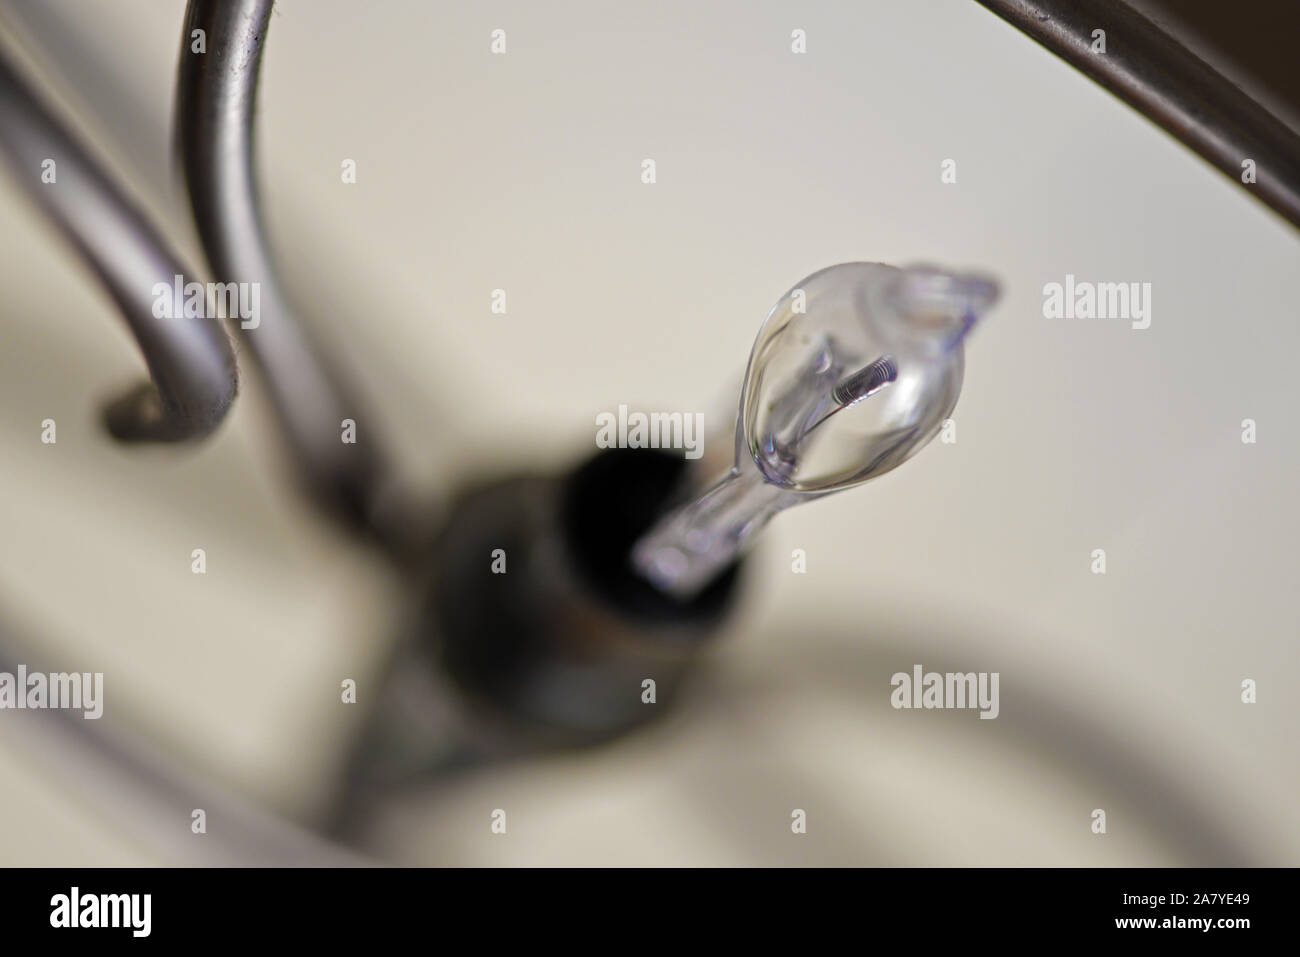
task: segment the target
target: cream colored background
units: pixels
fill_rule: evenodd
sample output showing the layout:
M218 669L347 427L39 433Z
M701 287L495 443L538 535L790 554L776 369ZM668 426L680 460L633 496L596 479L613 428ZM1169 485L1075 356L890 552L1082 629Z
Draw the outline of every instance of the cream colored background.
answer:
M261 102L261 169L277 249L315 324L355 369L413 479L434 494L458 478L514 465L559 464L592 451L594 413L611 408L726 408L755 330L777 296L810 271L845 260L932 261L985 268L1003 279L1006 298L970 343L956 446L937 445L873 485L782 516L755 557L750 603L682 709L656 728L597 751L492 770L376 810L366 852L402 863L702 863L1063 864L1300 863L1296 611L1297 234L1167 137L972 2L498 3L284 0L272 23ZM8 179L0 183L0 606L5 620L61 667L104 671L113 728L146 736L184 766L304 821L319 808L349 725L336 688L349 675L369 689L402 602L383 568L336 537L290 494L251 371L236 412L213 442L192 451L120 449L98 430L96 403L140 372L133 346L92 282ZM170 102L183 6L178 0L3 0L7 37L26 37L41 73L88 122L155 214L184 238L184 210L168 161ZM222 829L191 840L188 821L145 816L129 793L0 714L0 864L211 861ZM913 666L1002 673L1002 718L890 710L888 676ZM1043 320L1041 286L1065 276L1153 283L1152 328ZM507 808L509 836L490 836L488 814ZM793 807L809 811L809 835L788 833ZM507 29L509 54L488 55L489 32ZM191 548L207 549L208 576L189 574ZM1259 704L1238 703L1242 678L1259 681ZM488 313L495 287L509 290L508 316ZM1089 552L1107 549L1108 575L1089 574ZM38 442L45 417L58 420L58 446ZM793 547L808 552L807 576L789 574ZM1105 838L1088 831L1094 807L1110 815ZM1239 442L1244 417L1259 421L1258 445ZM808 31L808 54L788 52L793 28ZM658 184L639 183L644 157L658 161ZM340 184L342 159L357 160L359 183ZM958 183L939 183L943 159L957 160Z

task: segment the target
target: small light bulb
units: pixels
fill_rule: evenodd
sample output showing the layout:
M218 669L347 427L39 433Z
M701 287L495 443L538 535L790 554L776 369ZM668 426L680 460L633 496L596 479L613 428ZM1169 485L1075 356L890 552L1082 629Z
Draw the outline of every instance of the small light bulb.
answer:
M757 336L745 376L735 434L735 464L723 479L695 500L667 514L635 546L631 560L640 573L664 591L685 600L697 593L739 554L753 536L781 509L865 482L900 465L932 439L955 406L962 383L964 337L997 298L997 285L984 277L956 275L925 266L902 269L882 264L852 263L829 267L807 278L778 301Z

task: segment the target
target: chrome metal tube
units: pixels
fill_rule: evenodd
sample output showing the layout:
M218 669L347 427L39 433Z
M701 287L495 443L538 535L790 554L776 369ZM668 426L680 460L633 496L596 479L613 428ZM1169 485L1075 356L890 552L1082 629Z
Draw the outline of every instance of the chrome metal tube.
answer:
M373 424L362 418L339 373L327 365L319 350L297 322L275 270L263 222L254 167L254 112L260 70L273 0L190 0L183 29L176 103L176 121L179 155L200 239L217 280L259 284L262 319L256 327L239 330L264 377L274 409L310 493L337 514L363 525L369 525L384 472L376 455ZM357 421L356 443L342 441L344 419Z
M162 237L120 187L33 91L20 71L0 49L0 151L16 179L65 235L114 301L140 348L152 379L108 405L105 416L109 432L122 441L178 441L207 435L222 421L237 392L237 368L231 344L218 320L200 317L155 317L156 285L173 288L175 276L191 277Z

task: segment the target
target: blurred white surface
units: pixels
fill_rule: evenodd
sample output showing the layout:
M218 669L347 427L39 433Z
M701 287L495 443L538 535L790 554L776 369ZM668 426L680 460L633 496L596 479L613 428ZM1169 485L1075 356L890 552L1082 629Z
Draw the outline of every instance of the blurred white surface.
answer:
M972 2L451 4L284 0L272 22L260 109L261 164L275 245L311 316L356 372L415 477L432 491L499 466L559 463L592 451L595 413L618 407L713 410L734 384L758 325L781 292L816 268L847 260L928 261L987 269L1004 281L1004 300L970 342L956 445L937 444L877 483L778 518L756 558L750 605L683 712L618 746L474 776L385 809L369 838L378 854L412 863L1216 863L1207 853L1249 862L1300 864L1296 613L1296 474L1297 235L1158 130ZM337 700L340 679L374 674L400 602L382 568L327 531L288 490L251 368L236 412L213 443L184 453L116 448L97 427L96 403L139 372L134 349L96 287L8 180L0 184L0 277L7 295L0 327L0 592L5 620L47 638L57 663L105 673L111 707L182 760L289 814L310 815L336 766L349 720ZM0 14L28 32L53 15L67 27L58 42L84 50L67 75L96 82L74 97L157 214L184 235L168 158L170 101L183 5L179 0L6 0ZM160 859L148 841L127 841L96 811L96 797L37 770L0 713L0 863L135 863ZM919 663L929 669L1001 672L1001 718L890 710L889 674ZM1152 326L1044 320L1041 287L1065 277L1153 284ZM811 811L806 843L788 833L793 807ZM509 838L493 840L487 814L510 809ZM193 547L207 548L209 574L190 575ZM1259 681L1259 704L1240 704L1241 679ZM1109 834L1088 832L1094 807L1108 809ZM508 290L508 315L489 313L492 289ZM58 420L58 446L39 443L45 417ZM507 30L508 54L488 53L492 29ZM1241 419L1258 421L1258 444L1240 443ZM808 552L807 575L789 573L794 547ZM1092 549L1107 550L1107 575L1090 574ZM792 29L807 30L808 54L790 53ZM640 183L642 159L656 159L658 183ZM357 160L358 183L340 183L342 160ZM958 182L940 183L940 162L952 158Z

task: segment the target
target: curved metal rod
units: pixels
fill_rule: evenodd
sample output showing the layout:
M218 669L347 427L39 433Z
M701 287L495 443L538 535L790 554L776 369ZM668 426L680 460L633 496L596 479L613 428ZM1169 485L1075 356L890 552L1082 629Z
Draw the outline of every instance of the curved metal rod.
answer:
M1188 146L1242 187L1243 160L1255 160L1258 178L1246 189L1294 225L1300 228L1300 136L1220 73L1126 3L1109 0L978 0L982 5L1047 48ZM1111 33L1111 49L1100 55L1092 50L1094 29L1104 28Z
M35 94L19 71L0 49L0 150L17 180L60 228L111 296L138 343L152 378L109 404L105 410L106 427L115 438L125 441L177 441L205 436L220 424L237 392L237 367L231 344L218 320L199 317L155 317L158 284L174 289L175 277L188 274L161 236L118 185Z
M239 330L265 378L273 405L310 492L321 502L356 524L371 528L384 470L374 450L374 426L362 420L337 371L328 367L298 324L277 280L263 225L253 163L255 99L263 51L273 0L189 0L183 29L176 106L178 149L198 232L215 277L225 282L258 282L261 294L261 322ZM344 419L357 421L354 444L342 441ZM201 29L204 50L195 39Z

